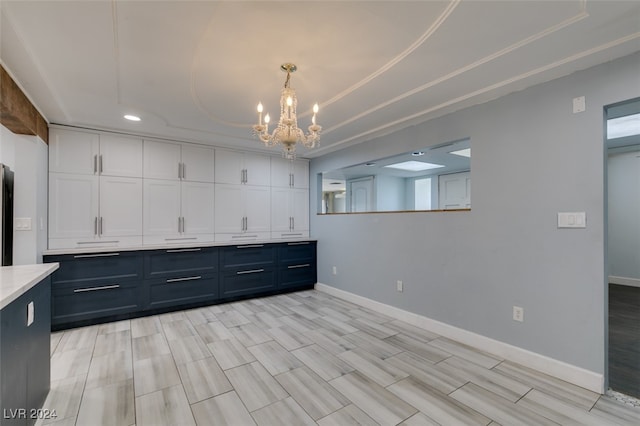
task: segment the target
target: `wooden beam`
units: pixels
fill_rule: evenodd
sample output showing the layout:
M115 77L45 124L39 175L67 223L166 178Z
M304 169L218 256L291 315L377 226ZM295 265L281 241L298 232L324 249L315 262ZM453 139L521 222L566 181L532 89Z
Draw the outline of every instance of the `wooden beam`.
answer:
M0 123L6 127L14 133L19 134L39 136L46 143L48 143L48 126L46 121L29 100L4 68L0 64Z

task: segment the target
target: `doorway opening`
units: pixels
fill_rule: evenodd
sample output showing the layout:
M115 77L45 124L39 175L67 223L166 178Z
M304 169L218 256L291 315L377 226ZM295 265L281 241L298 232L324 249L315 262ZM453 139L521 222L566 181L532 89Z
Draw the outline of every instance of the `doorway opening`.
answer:
M606 133L606 209L607 213L606 234L607 271L608 319L607 355L608 363L608 387L616 392L640 399L640 98L605 107Z

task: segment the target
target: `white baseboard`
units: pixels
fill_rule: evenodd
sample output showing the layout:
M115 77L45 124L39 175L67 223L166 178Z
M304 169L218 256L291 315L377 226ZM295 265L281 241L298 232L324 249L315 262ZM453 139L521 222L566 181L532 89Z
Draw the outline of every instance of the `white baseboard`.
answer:
M600 394L604 394L604 375L588 370L530 351L472 332L420 315L333 287L320 283L316 283L315 288L319 291L370 309L393 318L398 319L427 330L502 358L521 364L557 378Z
M627 286L640 287L640 279L624 277L616 276L609 276L609 283L612 284L625 285Z

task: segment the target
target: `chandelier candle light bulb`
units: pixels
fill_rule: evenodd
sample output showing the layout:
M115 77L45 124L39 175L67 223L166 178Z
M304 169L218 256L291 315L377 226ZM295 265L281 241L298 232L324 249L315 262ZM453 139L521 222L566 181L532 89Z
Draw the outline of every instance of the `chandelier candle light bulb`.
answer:
M308 148L313 148L319 143L321 127L316 122L316 116L319 108L317 102L313 107L312 125L308 127L308 134L305 135L303 130L297 127L297 100L295 90L290 87L290 74L297 70L296 64L286 63L281 66L281 70L287 73L285 83L281 93L280 104L280 118L277 126L270 135L268 127L270 119L269 114L265 114L263 126L262 117L263 107L260 102L257 107L259 122L253 128L253 132L268 148L279 144L283 146L283 156L288 159L294 159L297 142Z

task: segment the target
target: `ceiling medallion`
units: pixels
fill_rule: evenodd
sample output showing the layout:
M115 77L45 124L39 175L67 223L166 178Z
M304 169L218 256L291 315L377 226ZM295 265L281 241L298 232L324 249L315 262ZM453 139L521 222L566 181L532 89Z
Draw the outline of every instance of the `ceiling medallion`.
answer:
M277 126L270 135L268 127L270 120L269 114L265 114L264 121L262 116L263 106L260 102L257 107L259 119L259 123L253 126L253 134L259 137L262 142L268 147L272 147L276 145L281 144L283 148L283 157L290 159L295 159L296 144L299 143L308 148L313 148L319 143L320 137L321 126L316 123L316 115L318 111L318 103L313 106L312 124L308 128L308 134L305 135L303 130L297 127L297 100L295 90L290 87L290 75L297 70L296 64L286 63L281 65L281 70L287 74L284 86L281 92L280 105L280 118Z

